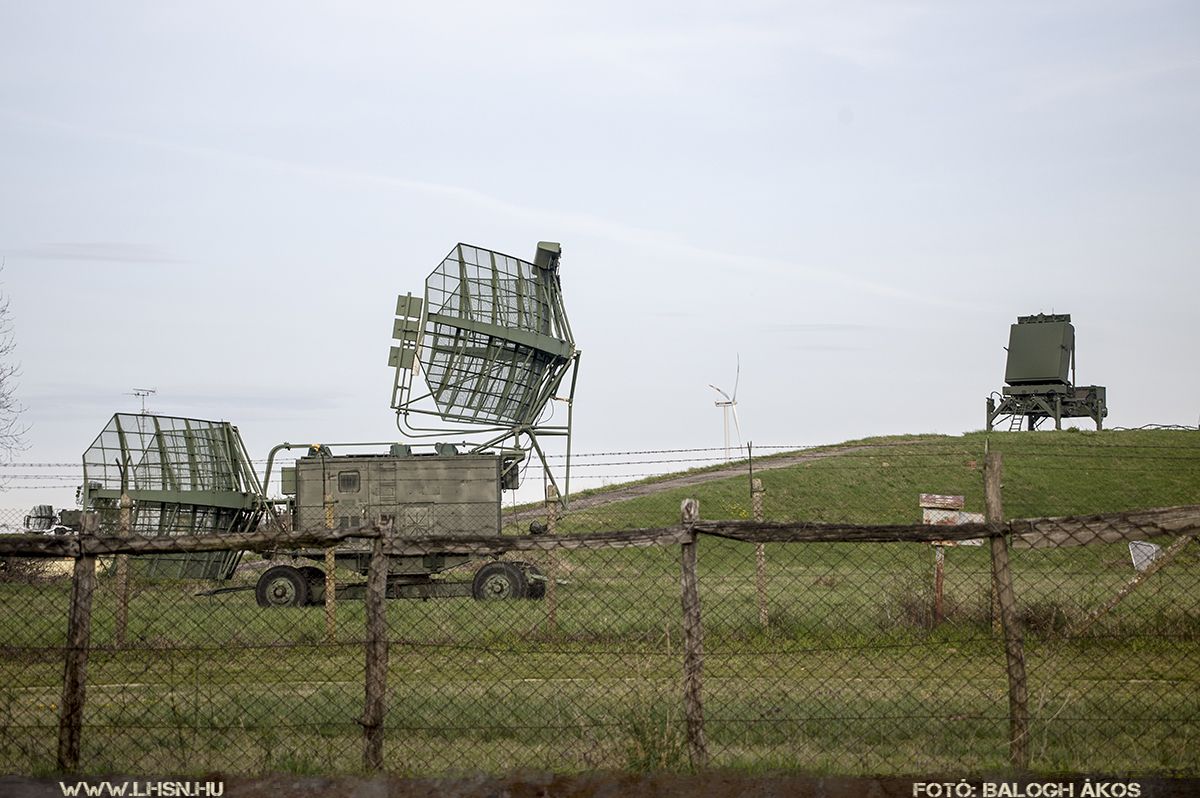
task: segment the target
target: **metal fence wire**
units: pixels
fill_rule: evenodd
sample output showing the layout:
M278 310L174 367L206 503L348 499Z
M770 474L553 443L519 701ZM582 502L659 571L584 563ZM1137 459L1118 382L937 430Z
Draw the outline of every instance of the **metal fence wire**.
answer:
M119 516L86 518L83 534L0 534L0 772L350 773L379 768L414 777L468 772L734 769L880 775L1004 770L1200 775L1200 476L1200 436L1151 435L1138 445L1108 446L1112 434L1071 440L1023 434L991 436L987 453L965 438L880 443L762 458L622 490L585 492L564 512L551 503L506 509L500 539L404 533L388 522L350 528L155 537L121 534ZM401 587L405 562L428 567L438 557L439 582L470 585L456 594ZM230 579L217 584L181 564L196 556L227 557L241 551ZM260 605L264 572L291 565L304 579L271 583L286 600ZM359 557L325 558L331 546ZM530 535L533 520L549 530Z

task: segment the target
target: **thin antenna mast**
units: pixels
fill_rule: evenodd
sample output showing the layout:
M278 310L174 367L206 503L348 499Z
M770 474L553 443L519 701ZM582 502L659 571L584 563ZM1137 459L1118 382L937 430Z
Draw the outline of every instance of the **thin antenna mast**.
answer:
M147 396L152 396L156 394L157 390L153 388L133 388L131 392L127 394L139 397L141 404L141 415L147 415L147 410L145 401Z

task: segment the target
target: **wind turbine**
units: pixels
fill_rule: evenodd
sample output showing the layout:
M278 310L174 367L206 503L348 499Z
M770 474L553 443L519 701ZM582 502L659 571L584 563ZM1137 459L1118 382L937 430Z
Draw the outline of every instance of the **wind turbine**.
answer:
M713 402L715 406L723 409L723 416L725 461L730 462L730 447L729 424L731 412L740 445L740 427L736 409L737 403L736 399L738 384L740 380L740 354L737 361L737 368L735 376L735 382L732 396L712 383L708 386L720 394L725 400Z

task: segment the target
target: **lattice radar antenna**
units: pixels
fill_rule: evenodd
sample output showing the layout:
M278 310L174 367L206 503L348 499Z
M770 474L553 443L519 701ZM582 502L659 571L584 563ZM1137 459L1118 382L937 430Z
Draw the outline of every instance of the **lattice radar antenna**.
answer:
M563 305L559 274L560 244L540 241L532 262L460 242L426 278L423 298L406 295L398 298L389 364L396 369L392 398L399 430L414 438L442 436L448 432L487 439L470 445L470 452L500 449L502 453L523 455L522 438L535 451L565 506L569 490L572 415L579 357ZM545 436L566 437L564 484L560 490L538 438ZM566 423L552 424L551 401L566 402ZM435 427L419 427L415 420L422 415L445 422ZM571 380L565 397L558 394L569 371ZM501 445L511 438L512 449Z

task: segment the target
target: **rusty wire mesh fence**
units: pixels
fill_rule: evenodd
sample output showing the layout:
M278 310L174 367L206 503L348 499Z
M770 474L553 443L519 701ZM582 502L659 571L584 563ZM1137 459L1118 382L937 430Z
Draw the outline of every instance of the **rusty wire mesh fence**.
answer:
M120 602L113 558L100 557L92 603L80 761L92 772L261 772L279 770L349 770L361 763L361 729L356 723L363 695L362 605L339 608L345 632L334 641L326 640L323 615L309 607L264 612L247 593L197 597L212 584L194 581L143 577L133 556L127 602ZM6 583L0 696L9 726L4 730L3 771L37 773L55 770L71 585L69 576L21 584Z
M559 550L520 555L557 579L552 619L546 596L530 601L440 601L388 607L390 654L385 760L408 772L471 770L504 771L520 768L575 771L597 769L673 769L687 766L679 688L681 649L678 546ZM511 555L501 562L520 562Z
M985 444L1003 457L1001 505L987 506L984 438L879 441L754 459L638 485L633 490L581 492L565 512L541 504L503 508L504 546L460 552L445 550L445 539L408 537L389 551L394 583L404 583L405 564L443 556L436 581L460 585L442 595L391 587L381 615L387 647L381 735L383 768L408 775L539 770L685 770L708 767L862 774L994 771L1015 765L1043 771L1200 774L1200 486L1200 435L992 435ZM363 596L373 531L338 542L362 555L340 559L330 578L318 543L254 542L224 583L167 572L149 555L96 554L77 768L89 772L342 773L363 770L371 611ZM79 649L68 641L74 576L71 551L22 541L6 547L0 583L0 772L47 774L63 769L64 666ZM685 545L694 545L700 639L688 636ZM260 606L263 574L282 565L297 569L304 583L273 582L283 599ZM1014 602L1007 620L999 597L993 536L1000 533ZM1060 519L970 527L990 509L1009 519ZM682 524L681 501L699 499L699 522ZM303 591L307 606L292 606L290 590ZM325 602L325 585L336 584L335 601ZM551 529L530 536L535 520Z
M767 543L759 553L753 544L703 537L699 543L701 598L704 613L706 722L713 764L737 767L803 768L832 773L946 772L960 767L995 768L1008 764L1007 705L1003 640L990 634L987 554L977 547L959 564L946 592L970 597L976 606L956 610L934 627L930 546L918 543ZM765 560L764 590L756 587L755 569Z
M1198 771L1200 724L1200 546L1191 535L1115 534L1099 521L1058 532L1047 539L1015 537L1011 556L1029 679L1031 760L1047 768L1140 768L1169 773ZM1200 504L1200 472L1194 434L1117 448L1096 437L1068 451L1031 452L1006 462L1005 509L1010 517L1126 513L1133 528L1141 522L1137 512L1157 507Z

